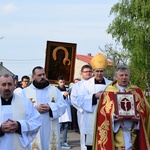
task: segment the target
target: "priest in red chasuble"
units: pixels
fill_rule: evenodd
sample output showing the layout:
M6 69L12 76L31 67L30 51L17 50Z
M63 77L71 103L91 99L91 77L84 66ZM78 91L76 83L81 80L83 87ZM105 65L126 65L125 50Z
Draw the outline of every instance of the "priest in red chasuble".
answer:
M94 139L93 146L93 150L150 150L150 107L148 102L145 98L142 91L139 87L133 85L129 82L130 72L128 68L121 65L116 68L114 76L114 80L111 84L107 86L101 97L97 111L97 118L95 125Z

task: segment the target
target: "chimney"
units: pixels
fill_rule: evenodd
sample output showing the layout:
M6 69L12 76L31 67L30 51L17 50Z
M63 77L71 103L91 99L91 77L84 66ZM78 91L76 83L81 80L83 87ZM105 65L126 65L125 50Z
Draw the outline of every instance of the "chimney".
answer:
M87 56L91 56L91 53L88 53Z

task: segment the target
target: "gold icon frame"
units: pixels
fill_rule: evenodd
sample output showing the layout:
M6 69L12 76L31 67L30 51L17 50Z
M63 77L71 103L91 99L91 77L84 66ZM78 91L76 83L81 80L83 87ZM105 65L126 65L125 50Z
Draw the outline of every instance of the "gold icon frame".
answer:
M47 41L46 53L45 66L45 71L48 79L51 84L56 84L58 76L62 76L65 78L65 82L68 86L69 84L69 83L73 82L75 67L76 50L77 44L75 43L60 42L56 41ZM61 63L60 62L59 63L57 59L58 56L61 57L62 58L61 53L64 57ZM58 51L60 51L62 52L59 54L57 55Z
M135 99L134 95L130 93L125 93L119 92L115 94L115 114L118 116L125 118L131 118L137 115L136 107L135 103Z

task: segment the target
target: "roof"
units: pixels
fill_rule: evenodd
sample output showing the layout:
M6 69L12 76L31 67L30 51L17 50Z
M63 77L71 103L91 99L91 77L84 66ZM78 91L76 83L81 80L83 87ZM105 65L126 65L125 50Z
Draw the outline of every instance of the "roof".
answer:
M6 68L4 67L2 62L0 62L0 75L5 74L15 75L13 73Z
M84 55L76 54L76 59L80 60L86 63L90 64L90 62L93 57L93 56L90 55L92 54ZM113 66L113 62L109 60L108 61L108 66Z
M76 57L77 59L89 64L91 59L93 58L93 56L87 55L81 55L77 54Z

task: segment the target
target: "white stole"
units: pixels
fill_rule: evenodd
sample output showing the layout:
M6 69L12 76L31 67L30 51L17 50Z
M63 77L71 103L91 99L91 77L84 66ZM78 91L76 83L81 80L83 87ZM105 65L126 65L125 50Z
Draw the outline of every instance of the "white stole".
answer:
M50 137L49 146L49 150L59 150L60 145L59 138L60 140L59 132L60 134L59 129L60 131L58 124L58 119L53 119L55 120L50 120ZM37 103L36 92L36 88L34 89L33 85L31 85L25 89L26 91L26 97L30 99L34 104L35 106ZM32 146L32 150L41 150L40 134L39 131L37 135L31 144ZM50 86L48 93L49 91L49 101L50 103L54 100L55 103L57 100L57 92L55 87L51 86Z
M24 100L20 99L21 98L16 95L13 96L11 107L12 105L12 114L13 118L10 119L17 120L25 120L26 113L26 109ZM27 148L25 148L22 146L18 136L18 133L14 133L14 141L11 142L14 142L14 150L27 150ZM0 122L4 121L2 120L3 118L2 114L2 110L1 99L0 101L0 107L1 105L0 114ZM6 105L5 107L7 107Z
M94 126L95 118L97 110L97 105L92 107L95 107L93 111L93 113L88 113L87 127L86 134L86 145L92 145L93 138ZM88 91L91 92L88 94L92 94L96 92L94 81L95 78L91 78L91 80L88 80L88 84L91 85L86 87L88 87Z
M87 129L86 132L86 145L92 145L93 141L94 127L97 110L97 106L99 105L93 105L95 106L91 106L93 107L93 111L92 113L88 113ZM93 94L100 91L104 91L106 87L107 83L108 85L106 78L105 80L106 84L95 84L94 82L95 78L94 77L88 80L88 85L89 85L91 86L87 86L89 93L89 94ZM97 104L98 102L100 100L97 100Z

